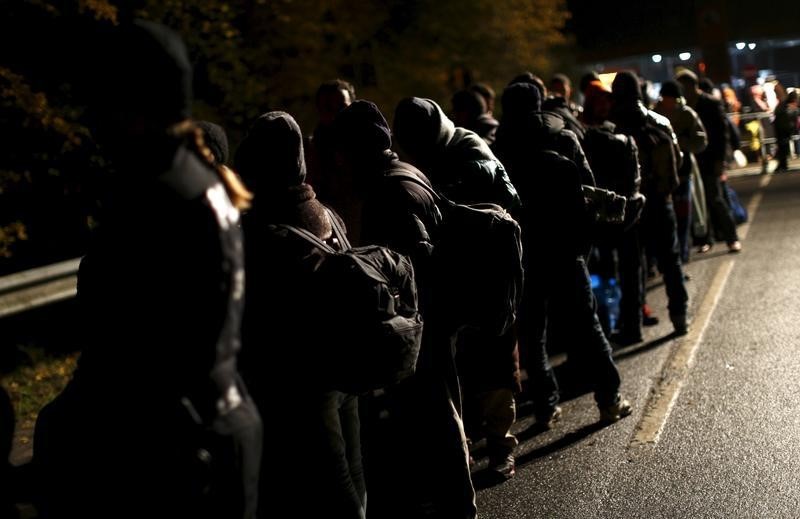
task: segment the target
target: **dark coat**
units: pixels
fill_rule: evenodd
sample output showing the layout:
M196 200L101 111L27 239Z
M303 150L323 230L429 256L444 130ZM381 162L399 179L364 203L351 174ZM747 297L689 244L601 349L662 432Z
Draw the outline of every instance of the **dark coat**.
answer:
M729 132L724 109L722 102L705 93L701 93L694 101L693 107L702 122L707 134L707 145L704 150L696 154L696 158L702 175L721 173L721 164L725 160L729 137Z
M497 128L499 127L499 121L489 114L483 113L477 119L470 123L466 128L474 132L479 136L491 147L495 141Z
M577 137L580 143L583 143L584 137L584 128L576 116L572 108L565 98L561 96L554 96L548 98L543 101L542 106L543 111L555 113L564 120L566 128L574 133Z
M43 410L37 423L34 463L46 467L41 488L57 489L45 502L71 517L88 517L108 513L103 500L127 504L122 516L142 516L157 510L167 515L187 513L196 517L222 517L211 501L201 497L208 468L198 465L198 448L208 448L197 419L210 426L212 419L227 421L230 435L244 442L228 447L248 459L229 459L231 485L241 462L260 457L260 421L239 379L237 368L240 321L243 311L244 269L238 216L217 176L190 151L178 146L162 171L158 169L161 160L144 161L152 170L119 172L116 195L80 268L78 279L78 302L86 343L75 375L63 393ZM258 472L257 462L251 462L254 471L244 476L255 486ZM243 516L227 502L225 516ZM232 409L221 418L219 411L227 406ZM67 501L59 501L58 492L68 496Z
M523 236L527 244L526 253L537 254L543 250L547 254L558 251L570 254L579 254L587 248L592 225L581 189L581 185L595 186L594 176L576 135L565 128L564 120L554 114L544 112L533 112L522 118L506 123L505 118L498 131L495 151L508 170L511 180L519 192L522 202L522 211L516 215L523 228Z

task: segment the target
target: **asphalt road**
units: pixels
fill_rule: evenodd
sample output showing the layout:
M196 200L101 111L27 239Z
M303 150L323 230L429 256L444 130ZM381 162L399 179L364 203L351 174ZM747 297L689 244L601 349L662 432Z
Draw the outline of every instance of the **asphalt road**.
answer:
M655 281L647 299L662 318L662 324L646 330L646 343L615 351L623 379L622 390L635 406L633 415L605 428L597 424L598 415L590 393L572 397L563 403L564 417L554 430L537 434L530 429L529 405L521 404L516 478L490 487L479 471L475 473L480 518L689 518L712 517L773 518L800 517L800 324L800 172L786 174L742 177L730 180L744 204L759 203L743 230L746 235L743 253L731 256L722 242L708 254L694 257L685 270L689 273L690 315L695 317L688 337L670 338L664 291Z

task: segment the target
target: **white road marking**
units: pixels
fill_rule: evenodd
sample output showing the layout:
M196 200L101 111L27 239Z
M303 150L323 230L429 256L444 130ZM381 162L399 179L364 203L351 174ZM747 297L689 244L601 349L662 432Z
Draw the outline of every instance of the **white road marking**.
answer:
M695 357L726 284L735 263L731 256L722 261L700 306L688 334L680 339L653 387L642 417L634 432L630 445L631 448L657 444L666 423L683 386L694 363ZM750 226L763 198L763 191L770 183L772 175L764 175L759 184L759 189L752 197L747 207L749 218L738 230L740 239L744 240L748 233Z

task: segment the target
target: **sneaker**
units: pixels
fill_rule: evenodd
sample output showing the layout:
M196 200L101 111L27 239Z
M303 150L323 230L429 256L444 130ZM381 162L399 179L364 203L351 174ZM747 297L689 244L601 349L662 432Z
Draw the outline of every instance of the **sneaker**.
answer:
M742 248L742 245L740 241L737 240L732 242L728 243L728 247L729 253L737 253L741 252Z
M502 458L494 458L490 459L488 470L496 474L500 477L507 480L515 476L515 459L513 454L509 454Z
M614 404L604 407L598 406L600 413L600 421L606 423L612 423L617 421L624 417L629 416L632 412L632 407L629 401L619 396Z
M649 305L645 303L642 308L642 318L643 316L642 324L645 326L656 326L659 322L659 318L652 314L652 310Z
M555 406L547 413L539 415L536 415L535 425L543 430L549 430L551 429L556 425L554 424L560 420L562 414L562 410L559 406Z
M671 314L670 317L672 323L674 327L675 334L680 335L686 335L688 332L688 323L686 314Z
M710 252L712 248L712 244L703 244L698 247L697 253L704 254Z

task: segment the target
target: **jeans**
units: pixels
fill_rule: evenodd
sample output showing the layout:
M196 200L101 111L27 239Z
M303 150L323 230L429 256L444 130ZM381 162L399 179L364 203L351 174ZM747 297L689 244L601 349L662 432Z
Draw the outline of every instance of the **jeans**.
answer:
M565 256L540 261L528 279L529 286L526 295L529 299L524 319L532 319L525 327L526 339L528 343L528 369L534 401L534 413L543 414L558 402L558 387L547 357L547 342L564 345L571 364L591 382L597 404L603 408L616 402L620 383L620 376L611 355L611 347L604 333L596 312L597 305L591 286L591 281L584 256Z

